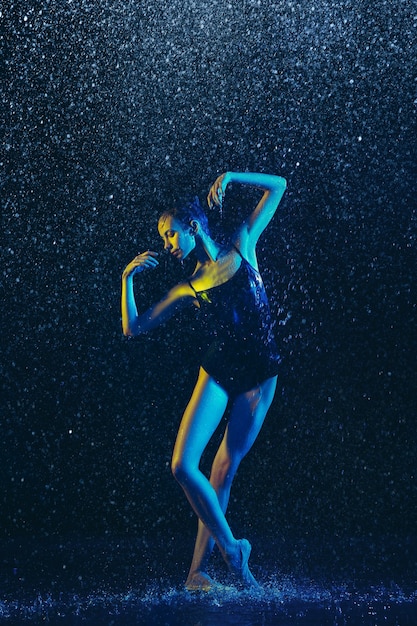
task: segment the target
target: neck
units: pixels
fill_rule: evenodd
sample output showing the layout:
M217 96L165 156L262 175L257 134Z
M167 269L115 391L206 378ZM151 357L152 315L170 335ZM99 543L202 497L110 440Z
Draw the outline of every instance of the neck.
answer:
M199 262L202 264L207 262L212 263L216 262L220 252L221 246L214 241L210 236L206 235L197 240L195 251Z

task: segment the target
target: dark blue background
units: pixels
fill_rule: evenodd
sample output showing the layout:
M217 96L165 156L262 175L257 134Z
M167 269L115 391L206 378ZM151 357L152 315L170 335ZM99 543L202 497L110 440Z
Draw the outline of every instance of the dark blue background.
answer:
M166 554L185 571L196 522L168 466L177 426L195 380L199 357L193 330L198 324L192 311L146 338L127 340L121 336L119 300L121 270L139 250L160 247L155 224L159 211L181 197L198 194L202 202L216 176L226 170L252 170L285 175L289 187L277 215L259 245L259 259L277 322L276 330L284 359L276 400L257 443L239 471L230 505L230 521L236 533L273 546L281 567L351 567L354 553L362 570L413 578L415 569L416 481L415 473L416 203L416 94L415 71L417 16L413 2L266 1L136 2L13 2L4 10L3 63L5 68L2 167L2 346L1 527L8 577L14 560L32 553L25 543L77 545L73 538L121 538L146 547L149 569L163 569ZM141 278L137 296L144 308L186 272L162 256L159 270ZM229 231L254 205L259 195L233 186L228 194L221 227ZM177 540L190 542L184 553ZM212 223L219 223L218 213L209 214Z

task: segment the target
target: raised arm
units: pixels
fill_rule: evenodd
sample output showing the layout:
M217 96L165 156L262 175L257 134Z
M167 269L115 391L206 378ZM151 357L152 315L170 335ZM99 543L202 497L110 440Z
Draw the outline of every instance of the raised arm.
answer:
M157 267L158 263L156 257L158 253L149 251L137 256L125 269L122 275L122 285L121 306L123 334L126 336L135 336L153 329L160 325L169 319L174 313L185 305L193 303L194 297L188 284L184 283L178 285L173 288L156 304L151 307L142 314L138 314L134 293L133 282L133 276L147 269L151 269Z
M229 183L237 183L258 188L264 191L262 197L254 210L243 223L236 232L235 238L241 247L243 255L246 249L249 257L255 254L254 252L258 239L273 217L286 189L286 180L282 177L273 175L258 173L249 173L226 172L217 179L210 190L207 200L210 206L217 205L221 207L223 200L226 188Z

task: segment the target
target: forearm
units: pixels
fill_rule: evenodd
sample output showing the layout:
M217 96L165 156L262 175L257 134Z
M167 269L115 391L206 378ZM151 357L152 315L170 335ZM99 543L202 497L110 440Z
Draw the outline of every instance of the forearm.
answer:
M225 180L226 184L231 183L238 183L255 187L272 192L283 192L286 187L286 180L282 177L274 175L260 173L246 172L227 172L225 175Z
M138 314L134 295L133 284L133 275L122 276L121 312L122 314L122 324L123 334L126 336L133 336L137 334L137 326Z

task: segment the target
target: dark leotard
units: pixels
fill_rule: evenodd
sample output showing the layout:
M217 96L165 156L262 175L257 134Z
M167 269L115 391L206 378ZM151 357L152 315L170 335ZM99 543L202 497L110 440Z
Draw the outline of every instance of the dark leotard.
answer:
M242 260L238 270L227 282L202 292L196 292L189 281L199 303L205 328L209 337L209 346L201 362L202 367L226 390L229 395L234 396L254 388L267 379L277 374L280 360L273 334L270 310L268 300L260 274L241 254L239 250L235 247Z

